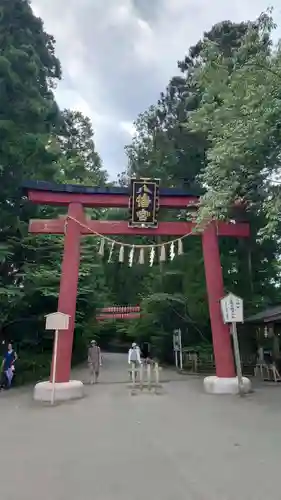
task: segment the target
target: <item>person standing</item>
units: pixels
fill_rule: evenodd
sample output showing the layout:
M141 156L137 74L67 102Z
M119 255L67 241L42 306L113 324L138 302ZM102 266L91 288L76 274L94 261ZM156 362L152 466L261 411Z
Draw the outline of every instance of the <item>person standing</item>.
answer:
M137 369L141 364L141 361L140 350L137 344L136 343L132 343L132 347L129 349L128 356L128 363L130 366L130 376L132 379L132 373L134 370L135 374Z
M2 381L1 387L2 389L4 385L7 389L10 389L14 375L15 369L15 363L17 359L18 359L17 354L13 349L13 345L9 342L7 350L5 354L2 362L1 371L6 379Z
M88 363L90 374L90 384L98 383L98 379L101 365L102 365L101 354L100 348L95 340L92 340L88 349Z

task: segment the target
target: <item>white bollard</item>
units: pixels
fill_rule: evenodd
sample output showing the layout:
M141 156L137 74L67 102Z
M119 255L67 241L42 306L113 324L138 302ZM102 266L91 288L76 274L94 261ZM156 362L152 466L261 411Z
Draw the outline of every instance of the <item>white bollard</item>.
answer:
M148 389L151 390L151 365L149 362L147 365L147 379Z
M139 368L139 372L140 386L140 390L143 390L143 364L141 363Z
M159 385L159 365L156 361L155 366L155 381L156 389Z
M133 389L135 388L136 378L135 364L133 362L131 365L132 381Z
M137 371L135 363L133 363L131 364L132 382L132 388L131 393L132 395L136 395L137 393L136 379L137 377Z

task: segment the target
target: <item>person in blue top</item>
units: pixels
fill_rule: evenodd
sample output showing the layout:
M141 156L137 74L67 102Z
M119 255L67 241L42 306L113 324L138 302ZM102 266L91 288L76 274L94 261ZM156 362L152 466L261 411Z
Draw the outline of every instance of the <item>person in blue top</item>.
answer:
M8 346L7 350L4 356L2 363L1 371L4 375L5 377L6 387L8 390L11 386L12 380L14 375L15 367L15 363L17 359L17 355L15 351L14 352L13 347L11 343L9 343Z

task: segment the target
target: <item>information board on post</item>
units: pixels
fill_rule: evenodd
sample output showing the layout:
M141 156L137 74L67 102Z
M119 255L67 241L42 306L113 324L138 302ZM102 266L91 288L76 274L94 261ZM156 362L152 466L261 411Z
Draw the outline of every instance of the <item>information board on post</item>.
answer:
M55 398L55 382L56 378L57 360L58 339L59 331L62 330L67 330L69 327L70 315L60 312L55 312L49 314L45 316L46 320L45 327L46 330L55 330L54 351L53 363L52 378L52 392L51 403L54 404Z
M230 293L221 300L221 309L224 323L242 323L244 322L243 299L231 293Z
M239 392L240 395L244 395L243 380L241 362L240 352L237 331L237 323L244 323L244 312L243 299L231 293L230 293L221 300L221 309L223 320L225 324L231 324L232 326L233 343L235 359L237 373Z
M173 346L175 358L175 364L178 369L179 366L182 371L183 366L182 346L182 344L181 330L179 329L178 329L173 331Z

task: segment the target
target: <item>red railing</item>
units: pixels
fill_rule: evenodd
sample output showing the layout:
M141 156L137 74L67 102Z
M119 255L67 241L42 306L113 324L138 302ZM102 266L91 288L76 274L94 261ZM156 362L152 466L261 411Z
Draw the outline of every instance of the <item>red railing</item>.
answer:
M111 307L106 307L99 309L98 308L96 319L97 321L101 321L109 319L136 319L140 318L140 306L109 306Z
M105 313L123 313L140 312L140 306L109 306L111 307L106 307L99 309L98 308L98 313L104 314Z

